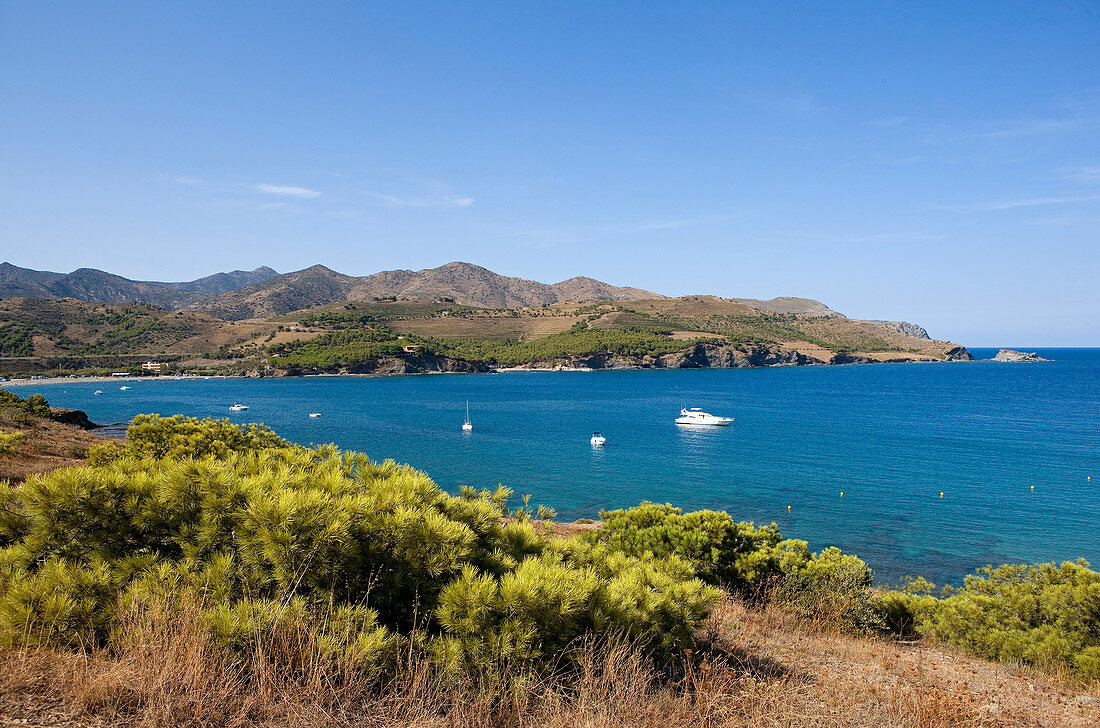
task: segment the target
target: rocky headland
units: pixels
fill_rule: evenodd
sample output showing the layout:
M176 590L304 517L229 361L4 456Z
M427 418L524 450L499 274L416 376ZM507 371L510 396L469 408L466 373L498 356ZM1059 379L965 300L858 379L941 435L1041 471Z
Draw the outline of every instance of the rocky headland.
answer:
M699 343L682 351L654 356L626 357L611 353L601 353L534 362L517 367L521 369L632 369L747 368L756 367L827 365L866 363L942 361L974 361L966 347L959 346L948 349L943 357L905 352L889 352L869 354L834 351L820 347L804 346L799 347L769 344L739 346L727 344Z

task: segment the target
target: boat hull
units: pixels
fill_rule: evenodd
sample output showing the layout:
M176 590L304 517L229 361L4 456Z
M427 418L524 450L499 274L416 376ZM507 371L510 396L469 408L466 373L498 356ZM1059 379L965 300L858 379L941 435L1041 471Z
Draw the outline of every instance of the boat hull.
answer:
M715 418L712 420L702 420L691 418L677 418L675 422L679 425L694 426L728 426L733 423L733 418Z
M734 422L691 422L676 420L676 424L684 424L688 427L728 427Z

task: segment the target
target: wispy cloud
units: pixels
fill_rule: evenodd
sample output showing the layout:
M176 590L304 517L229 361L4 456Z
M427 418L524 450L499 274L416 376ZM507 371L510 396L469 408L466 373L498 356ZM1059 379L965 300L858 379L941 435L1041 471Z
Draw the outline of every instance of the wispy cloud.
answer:
M1100 166L1075 166L1073 167L1065 167L1057 171L1058 175L1061 179L1088 184L1096 184L1100 183Z
M330 182L324 191L304 186L253 181L246 178L202 178L185 175L164 174L159 177L163 182L185 188L188 195L209 204L270 211L283 209L311 215L333 215L362 218L364 213L411 208L441 208L462 209L471 207L476 199L472 196L455 193L447 183L433 179L421 179L406 175L384 192L364 188L357 184L345 182ZM386 189L387 185L377 181L377 186Z
M318 191L303 187L298 186L278 185L263 183L253 184L253 189L268 194L298 198L303 199L310 199L320 197L322 193Z
M955 212L989 212L1002 211L1021 208L1086 202L1100 200L1100 193L1086 193L1082 194L1015 199L959 205L948 205L938 206L937 209Z

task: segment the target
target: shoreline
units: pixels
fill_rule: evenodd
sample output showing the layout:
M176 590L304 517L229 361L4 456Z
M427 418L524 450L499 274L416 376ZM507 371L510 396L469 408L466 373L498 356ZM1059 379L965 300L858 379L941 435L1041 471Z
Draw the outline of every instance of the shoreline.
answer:
M137 375L124 377L98 376L72 377L67 376L55 377L44 376L39 379L23 378L0 380L0 387L11 386L56 385L64 383L95 383L168 381L233 380L271 380L309 378L360 377L368 378L436 375L538 373L587 373L621 371L656 371L758 369L857 366L889 364L946 364L988 362L992 359L971 360L953 359L915 359L904 361L860 361L836 363L818 362L799 364L786 362L768 365L739 367L717 366L689 367L619 366L600 367L568 366L514 366L494 368L488 371L437 371L374 373L350 372L322 372L303 374L268 376L231 375L224 374L193 376L149 376Z
M245 378L226 375L182 376L145 376L137 375L124 377L97 376L75 377L64 376L60 377L45 377L38 379L22 378L0 381L0 387L7 386L23 386L43 384L82 383L140 382L151 381L194 381L206 379L232 379Z

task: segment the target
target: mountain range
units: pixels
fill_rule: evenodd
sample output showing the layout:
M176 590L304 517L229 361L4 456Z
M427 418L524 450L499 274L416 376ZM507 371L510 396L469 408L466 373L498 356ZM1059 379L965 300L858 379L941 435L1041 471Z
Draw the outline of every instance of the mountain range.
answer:
M96 269L82 268L67 274L27 269L5 262L0 265L0 299L22 298L44 300L71 298L96 304L143 303L169 310L203 312L226 321L266 318L339 302L366 302L390 298L425 301L452 301L458 304L490 309L533 307L571 302L661 300L667 296L637 288L616 286L586 277L576 277L552 284L501 275L471 263L452 262L433 269L385 271L360 277L343 274L319 265L281 275L266 265L249 271L222 272L187 282L137 281ZM793 297L781 297L768 300L733 298L726 301L744 305L748 311L832 318L845 317L817 300ZM920 327L906 322L873 321L907 336L927 339L929 334Z
M268 267L219 273L189 282L136 281L99 270L82 268L67 274L26 269L7 263L0 264L0 298L26 297L43 300L73 298L95 303L147 303L171 310L202 310L227 320L266 317L339 301L366 301L389 297L426 300L453 299L456 303L487 308L535 306L569 301L662 299L663 295L635 288L614 286L591 278L576 277L552 285L500 275L479 266L455 261L434 269L385 271L364 277L349 276L319 265L282 275Z
M23 268L5 262L0 265L0 298L26 297L41 300L73 298L94 303L147 303L171 310L177 310L216 298L244 286L260 283L278 275L272 268L261 267L251 271L235 271L219 273L188 282L169 282L135 281L97 269L81 268L67 274Z

